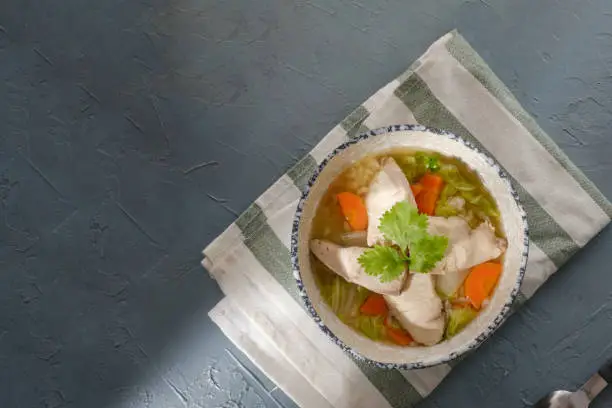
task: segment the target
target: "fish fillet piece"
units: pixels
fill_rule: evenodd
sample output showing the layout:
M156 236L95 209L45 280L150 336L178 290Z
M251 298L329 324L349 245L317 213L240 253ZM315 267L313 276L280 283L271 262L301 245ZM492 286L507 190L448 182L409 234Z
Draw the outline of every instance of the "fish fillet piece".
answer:
M396 295L400 293L408 272L403 272L398 278L388 282L381 282L377 276L373 276L366 273L363 267L359 264L358 259L367 248L357 247L343 247L332 242L316 239L310 241L310 250L321 262L334 272L348 281L366 288L376 293Z
M442 301L435 291L434 278L431 274L412 274L408 277L403 291L398 295L384 295L385 299L393 315L399 322L404 329L408 331L415 341L425 345L433 345L439 342L443 337L445 326L445 318Z
M372 246L383 240L383 235L379 230L380 220L381 216L398 202L407 201L412 205L416 207L416 201L411 189L409 183L401 169L392 158L388 158L383 163L383 167L375 177L369 186L369 190L365 198L365 203L368 215L367 242L368 246Z

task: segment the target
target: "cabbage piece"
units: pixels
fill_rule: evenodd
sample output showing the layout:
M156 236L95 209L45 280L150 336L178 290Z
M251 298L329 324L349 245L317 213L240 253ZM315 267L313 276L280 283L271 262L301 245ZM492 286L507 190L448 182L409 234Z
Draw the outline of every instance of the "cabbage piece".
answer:
M339 318L346 323L349 324L350 319L358 317L360 314L359 309L367 297L371 292L367 289L347 281L338 275L330 273L324 280L320 279L318 284L322 298L326 303Z
M369 294L373 293L362 287L348 282L341 277L335 274L319 284L321 295L324 300L341 321L373 340L384 340L386 336L383 316L362 316L359 310Z
M361 332L371 339L376 340L380 340L384 338L386 334L384 326L384 316L361 316L356 319L357 326Z
M469 324L478 314L478 312L470 307L461 307L459 308L455 308L450 310L448 314L448 320L445 337L448 339L452 338L454 336Z
M446 183L441 193L436 206L435 215L448 218L449 217L459 215L463 213L463 211L454 206L450 204L450 200L456 197L457 190L451 183Z
M351 309L350 304L355 297L355 290L351 287L352 285L336 274L330 281L320 285L321 296L333 311L336 314L349 316L351 313Z
M440 195L440 200L445 200L449 199L453 197L457 194L458 190L453 186L453 184L447 182L444 187Z
M455 207L448 204L448 200L444 201L439 201L436 207L435 214L437 216L439 216L447 218L452 216L456 216L460 214L460 210Z
M415 156L411 155L407 155L405 156L400 156L394 157L396 162L410 183L416 182L426 171L421 167L417 161Z
M468 215L471 212L483 220L488 217L494 225L498 225L500 215L488 193L462 175L457 166L450 164L443 164L439 171L446 184L441 194L436 210L436 215L447 217L457 215L468 216L467 219L472 219L473 216ZM448 204L449 199L455 197L462 197L466 202L465 211L454 210Z

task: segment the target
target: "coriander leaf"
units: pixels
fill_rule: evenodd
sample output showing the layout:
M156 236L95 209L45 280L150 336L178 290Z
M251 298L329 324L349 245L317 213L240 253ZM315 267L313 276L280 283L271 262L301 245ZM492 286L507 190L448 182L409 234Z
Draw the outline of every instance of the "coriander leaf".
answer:
M443 236L436 236L424 234L421 238L411 243L410 247L410 270L414 272L426 273L435 267L436 263L444 257L448 244L448 238Z
M405 252L411 242L417 240L426 233L427 225L427 216L419 214L417 208L406 201L402 201L395 204L391 209L384 213L380 220L379 230L382 232L386 240L394 242Z
M443 236L435 236L428 234L427 230L428 224L428 219L426 215L419 214L417 209L405 200L396 204L381 217L380 222L379 229L383 234L386 240L393 242L401 248L402 253L406 253L407 248L410 252L410 270L417 272L426 273L435 267L436 263L444 257L448 243L448 239Z
M437 172L440 168L440 166L438 158L433 156L427 156L425 162L425 166L429 171L433 172Z
M402 255L399 251L392 247L376 245L372 248L366 249L358 259L358 261L363 267L365 271L368 275L377 276L379 277L380 282L388 282L392 281L401 275L406 269L406 257Z
M436 172L440 170L440 161L437 155L430 155L423 152L416 153L416 160L419 166L427 171Z

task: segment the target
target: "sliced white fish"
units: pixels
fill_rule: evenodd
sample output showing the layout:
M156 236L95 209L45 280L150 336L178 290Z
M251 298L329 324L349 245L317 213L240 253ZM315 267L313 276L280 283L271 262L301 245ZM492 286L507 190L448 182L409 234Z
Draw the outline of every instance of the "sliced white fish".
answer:
M396 295L399 294L403 286L407 273L405 272L396 279L389 282L380 282L378 277L367 274L361 265L359 264L358 259L367 248L357 247L343 247L328 241L313 239L310 243L310 249L317 258L331 270L342 277L346 280L366 288L376 293Z
M471 230L470 226L463 218L454 216L446 218L444 217L428 216L428 233L432 235L441 235L446 236L449 240L449 249L451 248L452 244L457 243L469 237Z
M457 245L461 245L461 243L468 241L471 233L471 229L469 225L463 218L457 217L448 217L450 218L430 216L428 219L428 233L432 235L440 235L448 238L448 246L444 258L438 262L434 268L429 273L434 275L445 274L449 272L449 267L455 263L454 259L456 255L454 251ZM450 272L454 271L451 268Z
M383 235L379 230L380 220L381 216L398 202L407 201L416 207L416 202L409 183L401 169L392 158L388 158L383 163L383 167L375 177L370 185L369 190L365 198L365 203L368 215L367 244L372 246L383 239Z
M404 323L403 326L410 334L414 340L422 344L429 346L435 345L441 341L444 335L446 323L446 318L443 312L438 318L424 323L414 324Z
M493 227L485 221L475 229L470 231L466 221L464 226L457 220L450 220L457 217L450 217L445 225L456 224L452 232L440 233L449 237L449 248L445 257L439 262L431 273L436 274L436 286L440 292L448 296L453 295L458 289L466 278L470 268L479 264L498 258L506 249L506 240L496 237ZM434 220L430 219L430 225L438 226L445 223L440 220ZM468 230L468 234L464 234L466 225Z
M406 281L405 287L401 294L396 296L385 295L385 299L394 317L398 320L402 327L408 331L415 341L427 345L433 345L439 342L443 336L445 325L445 320L442 301L435 291L434 280L433 276L426 274L417 274L410 275Z

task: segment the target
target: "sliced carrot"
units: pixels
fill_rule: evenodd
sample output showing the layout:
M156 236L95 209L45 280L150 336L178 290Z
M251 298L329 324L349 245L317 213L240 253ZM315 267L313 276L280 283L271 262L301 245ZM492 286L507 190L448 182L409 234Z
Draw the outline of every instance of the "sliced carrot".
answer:
M386 327L386 331L390 339L395 343L402 346L407 346L411 344L413 340L409 333L402 329L398 329L391 327Z
M419 183L423 189L416 198L417 206L421 213L429 215L434 215L435 213L436 204L442 190L444 183L443 179L439 176L431 173L426 173L421 179Z
M421 184L417 183L411 185L411 189L413 194L415 198L423 191L423 187Z
M465 281L464 288L466 297L470 300L471 304L477 309L481 308L483 303L493 290L502 272L502 265L494 262L486 262L472 268Z
M347 192L342 192L337 195L339 205L344 216L353 231L359 231L367 229L368 218L365 204L361 197L353 193Z
M428 190L424 190L416 199L417 205L420 213L430 215L435 215L436 202L438 198L438 194Z
M424 188L424 189L429 190L441 192L444 182L441 176L431 173L427 173L421 178L420 183Z
M369 316L373 316L386 315L388 312L388 307L385 300L383 296L379 294L372 294L367 297L365 301L360 308L361 314Z
M399 324L390 314L384 319L383 324L386 328L386 331L391 340L395 343L399 345L405 346L410 344L414 341L408 332L401 328Z

